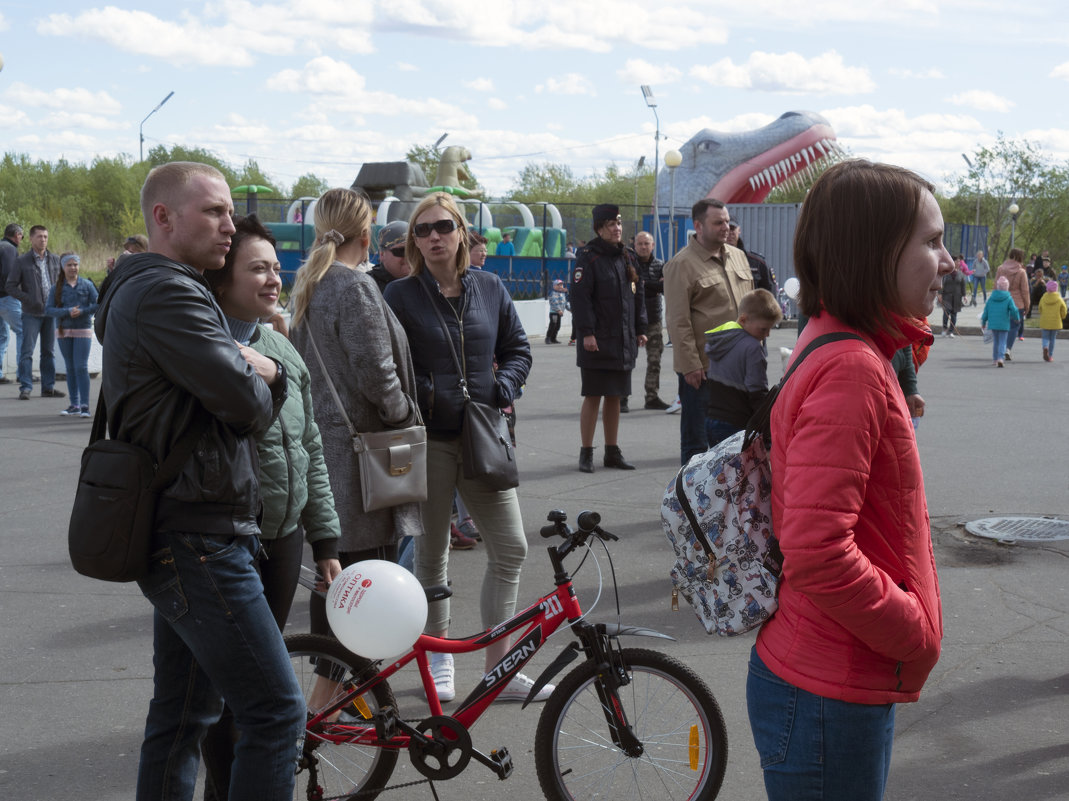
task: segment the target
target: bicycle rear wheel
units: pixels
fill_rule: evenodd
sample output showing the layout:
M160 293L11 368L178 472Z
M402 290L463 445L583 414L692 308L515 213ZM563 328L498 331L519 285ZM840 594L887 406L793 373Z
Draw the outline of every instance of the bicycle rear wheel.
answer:
M398 759L397 750L332 741L326 737L333 728L332 723L307 727L297 775L294 798L310 801L327 798L372 800L388 782ZM309 708L309 715L339 700L351 690L350 680L368 667L370 662L351 653L335 639L323 635L299 634L284 638L292 665ZM387 706L396 708L396 701L388 684L383 682L342 710L340 722L358 725Z
M724 720L714 696L700 677L676 659L652 650L623 648L621 655L631 682L618 690L619 700L635 735L642 742L643 754L631 758L613 742L596 686L598 676L594 665L589 661L572 670L559 684L539 718L534 752L539 781L546 798L568 801L605 798L709 801L717 796L723 780L727 761L727 736Z

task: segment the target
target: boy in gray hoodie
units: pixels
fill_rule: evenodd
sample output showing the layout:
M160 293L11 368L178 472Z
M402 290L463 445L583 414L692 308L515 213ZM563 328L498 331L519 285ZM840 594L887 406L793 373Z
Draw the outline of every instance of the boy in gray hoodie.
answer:
M743 429L768 392L766 339L774 326L782 320L782 309L774 296L766 289L756 289L744 295L740 300L738 319L706 332L705 350L709 361L707 376L711 383L710 401L707 410L706 428L710 447Z

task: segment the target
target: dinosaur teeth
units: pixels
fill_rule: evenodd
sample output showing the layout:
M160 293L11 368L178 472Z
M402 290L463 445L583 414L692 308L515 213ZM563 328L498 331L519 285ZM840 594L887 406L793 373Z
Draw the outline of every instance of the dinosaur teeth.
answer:
M818 162L835 154L845 153L835 140L823 139L810 146L804 147L796 153L789 155L749 177L748 181L751 191L755 191L764 186L774 187L778 185L783 185L788 188L801 188L815 180Z

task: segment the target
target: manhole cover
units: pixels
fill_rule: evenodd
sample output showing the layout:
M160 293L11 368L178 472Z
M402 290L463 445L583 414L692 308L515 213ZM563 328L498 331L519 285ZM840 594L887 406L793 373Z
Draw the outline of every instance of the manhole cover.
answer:
M1056 519L1029 517L997 517L970 521L965 524L966 531L974 535L1009 543L1020 540L1031 541L1048 541L1069 539L1069 521Z

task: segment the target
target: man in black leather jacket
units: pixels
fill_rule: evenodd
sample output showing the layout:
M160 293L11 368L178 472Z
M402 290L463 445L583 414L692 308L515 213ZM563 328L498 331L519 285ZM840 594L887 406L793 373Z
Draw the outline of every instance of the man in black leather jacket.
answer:
M148 715L138 777L137 799L192 798L203 730L219 716L223 698L232 708L241 738L233 766L233 784L244 796L261 800L291 798L297 752L306 712L279 630L267 605L256 569L259 500L258 469L254 436L267 428L285 400L287 381L281 364L234 342L202 272L221 267L234 230L229 189L221 173L206 165L176 162L152 169L142 190L141 203L149 233L150 252L126 259L105 281L95 326L103 347L102 386L111 437L145 447L160 463L192 425L202 428L191 458L159 499L149 567L138 586L154 606L154 695Z

